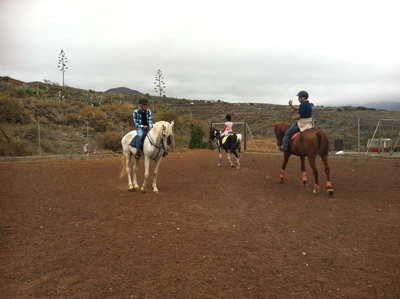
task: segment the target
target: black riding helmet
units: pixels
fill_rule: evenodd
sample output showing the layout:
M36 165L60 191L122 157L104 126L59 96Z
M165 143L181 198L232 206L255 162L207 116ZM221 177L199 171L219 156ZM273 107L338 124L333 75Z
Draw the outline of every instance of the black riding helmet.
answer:
M228 113L228 115L226 115L226 119L229 121L231 121L231 117Z
M145 97L141 98L139 101L139 104L148 105L149 104L149 100L148 102L147 98L143 98Z
M304 98L308 99L309 96L307 92L303 90L304 91L300 91L296 96L300 97L304 97Z

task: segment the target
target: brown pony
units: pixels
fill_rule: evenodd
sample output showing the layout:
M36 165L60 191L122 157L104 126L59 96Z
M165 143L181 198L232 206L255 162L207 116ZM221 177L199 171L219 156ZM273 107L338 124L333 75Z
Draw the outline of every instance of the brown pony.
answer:
M290 156L291 154L296 155L300 157L301 163L301 169L303 176L303 182L302 186L305 187L307 181L305 169L305 157L308 157L310 166L313 170L314 178L315 178L314 193L319 193L318 176L318 171L316 167L315 159L317 154L320 156L324 165L327 178L327 184L326 182L327 191L329 196L333 195L333 189L332 184L330 181L330 169L328 161L329 147L329 140L325 131L317 128L311 128L297 134L291 143L289 152L284 152L284 160L280 177L280 183L284 183L285 169ZM278 147L282 147L285 133L290 127L290 124L285 122L280 122L276 124L273 124Z

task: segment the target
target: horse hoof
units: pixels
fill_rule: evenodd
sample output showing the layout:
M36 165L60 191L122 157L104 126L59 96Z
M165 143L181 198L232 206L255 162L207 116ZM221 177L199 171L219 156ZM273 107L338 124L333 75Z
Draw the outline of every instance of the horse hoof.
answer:
M155 194L159 194L159 191L157 190L152 192Z
M132 187L133 188L129 188L128 191L131 192L135 192L136 190L136 189Z
M240 166L238 166L237 169L240 169Z
M319 190L315 190L314 188L313 193L315 194L319 194L320 193Z
M218 164L218 167L222 166L220 165L222 164Z
M233 168L234 166L232 163L231 167Z
M328 192L328 196L333 196L334 194L334 193L333 189L328 189L327 192Z
M142 187L141 189L141 193L145 193L146 191L146 189Z
M305 182L303 182L302 185L303 189L305 187L307 187L307 183Z

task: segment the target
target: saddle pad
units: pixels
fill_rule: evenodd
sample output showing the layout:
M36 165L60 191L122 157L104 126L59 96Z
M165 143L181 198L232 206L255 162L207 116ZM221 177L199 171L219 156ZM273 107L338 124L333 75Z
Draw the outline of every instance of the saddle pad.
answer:
M137 136L136 134L129 144L130 146L136 148L136 142Z
M291 143L295 138L300 132L295 133L292 137L291 140Z
M224 136L222 140L222 144L224 144L226 140L229 136L228 134L228 136Z

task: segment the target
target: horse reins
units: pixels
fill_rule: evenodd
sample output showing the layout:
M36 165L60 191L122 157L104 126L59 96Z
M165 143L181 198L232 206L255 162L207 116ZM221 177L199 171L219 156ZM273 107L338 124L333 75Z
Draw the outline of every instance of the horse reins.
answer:
M165 151L164 141L163 143L165 132L165 128L163 128L161 136L161 144L162 145L158 146L157 145L150 136L150 134L147 134L146 136L148 139L151 145L157 148L158 150L158 151L154 159L150 159L153 160L155 160L158 156L160 154L161 150Z

